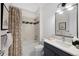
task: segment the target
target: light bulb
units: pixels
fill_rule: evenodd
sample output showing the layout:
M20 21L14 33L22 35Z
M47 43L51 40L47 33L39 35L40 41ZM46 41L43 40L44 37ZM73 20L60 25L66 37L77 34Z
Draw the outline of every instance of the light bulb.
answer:
M63 14L63 11L60 11L59 14Z
M68 11L73 10L74 7L70 7L66 10L70 10Z
M59 14L63 14L63 11L59 9L60 10L55 11Z
M55 11L57 12L61 12L60 8L59 10Z
M67 8L72 7L72 5L69 5L64 8Z

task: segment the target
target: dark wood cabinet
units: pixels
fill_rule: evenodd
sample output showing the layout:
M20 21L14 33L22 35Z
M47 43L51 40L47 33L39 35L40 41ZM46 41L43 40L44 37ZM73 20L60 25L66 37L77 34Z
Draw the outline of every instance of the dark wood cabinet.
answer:
M56 47L49 44L45 42L44 43L44 56L73 56L61 50Z

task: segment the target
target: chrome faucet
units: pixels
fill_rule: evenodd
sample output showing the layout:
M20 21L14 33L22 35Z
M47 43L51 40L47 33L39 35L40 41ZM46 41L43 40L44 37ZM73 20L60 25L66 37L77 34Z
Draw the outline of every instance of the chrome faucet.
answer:
M63 43L65 41L65 37L63 35L62 39Z

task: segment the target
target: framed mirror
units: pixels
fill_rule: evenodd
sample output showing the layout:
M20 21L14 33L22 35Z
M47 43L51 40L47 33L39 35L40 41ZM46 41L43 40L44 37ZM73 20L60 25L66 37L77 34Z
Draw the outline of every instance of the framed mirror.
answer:
M1 30L8 30L8 12L7 8L4 3L1 3Z
M72 38L75 34L78 38L78 4L75 4L71 5L71 6L67 8L65 7L62 9L60 9L61 11L55 13L55 34L59 36L71 37Z

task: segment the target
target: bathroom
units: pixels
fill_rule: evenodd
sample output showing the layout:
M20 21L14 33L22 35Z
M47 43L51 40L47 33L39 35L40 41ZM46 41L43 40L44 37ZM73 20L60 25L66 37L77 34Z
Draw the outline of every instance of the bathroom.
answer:
M1 22L0 26L1 30L0 33L1 37L0 42L0 55L3 56L71 56L78 55L79 57L79 41L78 36L79 38L78 32L79 34L78 29L79 28L78 25L79 25L78 22L78 17L79 11L78 13L79 4L77 3L2 3L0 4L1 12L0 10L1 19L0 24ZM77 41L78 46L74 42ZM72 42L73 44L72 46ZM72 7L74 8L71 8ZM73 41L75 41L73 42L72 41Z

